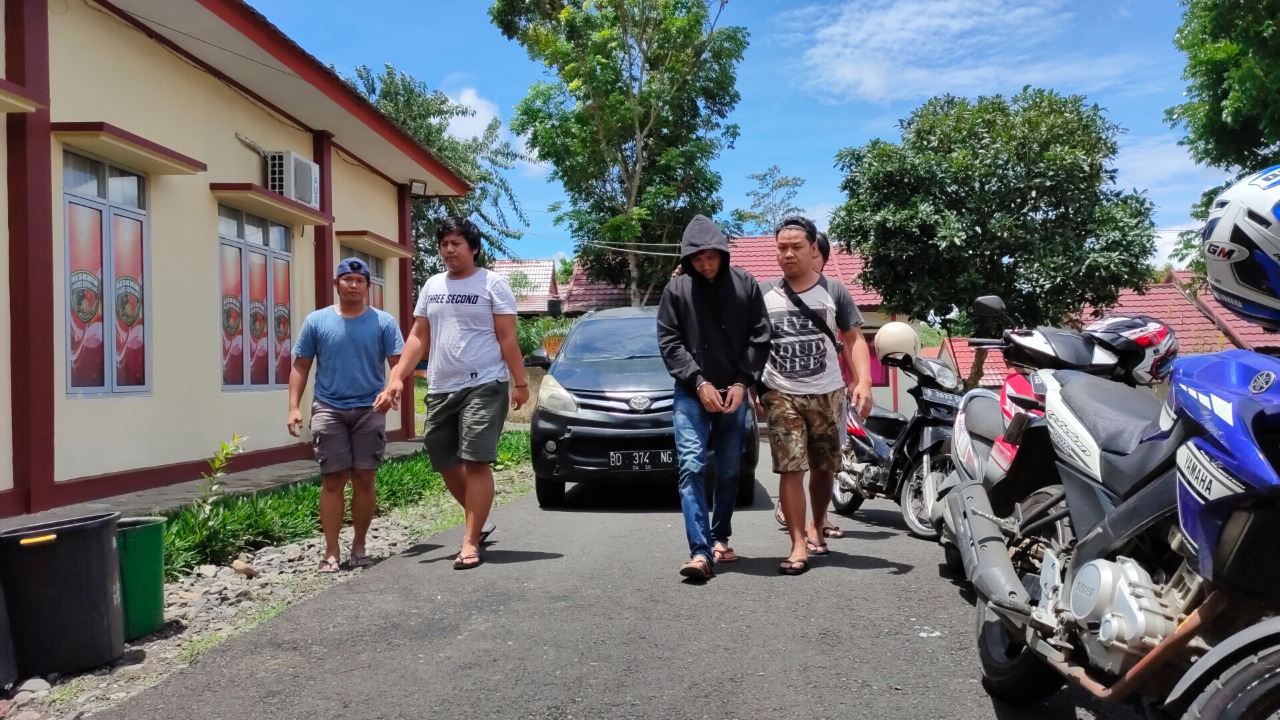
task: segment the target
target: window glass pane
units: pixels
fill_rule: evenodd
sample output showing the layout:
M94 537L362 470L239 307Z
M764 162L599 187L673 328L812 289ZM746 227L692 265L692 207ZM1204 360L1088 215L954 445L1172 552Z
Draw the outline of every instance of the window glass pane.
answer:
M248 256L248 303L249 359L250 385L270 385L270 345L268 331L271 323L268 317L267 294L267 257L264 253L250 252Z
M291 362L291 341L290 264L286 259L274 258L272 262L272 290L274 303L273 314L273 323L275 343L275 384L288 385Z
M101 163L70 153L64 153L63 182L65 192L98 197L103 197L103 174L105 166Z
M109 171L109 199L111 203L123 206L140 209L144 207L143 202L143 180L140 176L112 167Z
M119 387L138 387L147 385L144 310L144 291L143 224L137 219L116 214L112 219L112 250L114 279L115 385Z
M219 212L218 227L220 237L231 239L241 238L240 221L241 213L233 209L219 205Z
M888 368L882 365L874 349L874 336L867 336L867 343L872 349L870 356L870 372L872 385L878 387L885 387L890 385L888 373Z
M266 221L251 215L246 214L244 226L244 238L247 244L260 246L266 244Z
M372 307L379 309L384 309L384 289L382 284L378 283L375 283L370 286L370 303Z
M384 261L380 258L374 258L372 263L374 276L380 279L385 278L384 269Z
M103 252L103 215L101 210L69 202L67 222L68 254L68 274L66 281L69 339L70 387L75 388L105 388L105 374L104 326L102 302Z
M270 246L272 249L284 252L291 252L291 229L284 226L272 224L270 227Z
M223 374L223 384L228 385L244 385L244 362L242 316L242 304L243 284L240 249L232 246L222 245L220 249L221 283L221 320L222 330L221 355Z

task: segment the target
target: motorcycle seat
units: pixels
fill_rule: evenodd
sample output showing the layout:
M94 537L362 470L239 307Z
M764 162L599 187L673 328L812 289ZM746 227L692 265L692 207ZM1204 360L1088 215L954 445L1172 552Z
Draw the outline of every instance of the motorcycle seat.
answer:
M868 418L882 419L906 424L909 420L906 416L875 404L874 403Z
M1091 337L1076 332L1046 327L1037 328L1042 336L1052 348L1060 363L1069 367L1089 367L1093 361L1095 342Z
M964 407L966 429L970 434L981 438L990 444L1004 433L1005 428L1003 414L998 400L992 397L978 396L968 400Z
M1131 453L1143 439L1154 431L1161 409L1161 403L1150 393L1109 380L1075 371L1058 371L1055 376L1061 385L1061 396L1064 403L1089 433L1102 451L1124 455Z

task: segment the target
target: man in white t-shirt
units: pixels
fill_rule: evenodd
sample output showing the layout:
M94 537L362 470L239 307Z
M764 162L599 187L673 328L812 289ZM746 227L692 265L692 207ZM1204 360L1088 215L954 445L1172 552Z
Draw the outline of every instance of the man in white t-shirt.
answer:
M453 568L470 569L481 564L480 548L483 530L494 500L494 482L490 464L497 460L497 447L507 413L508 394L513 410L528 402L529 389L516 336L516 299L505 278L475 265L482 241L479 228L466 218L450 217L441 224L436 234L440 254L448 271L431 277L423 286L414 313L415 321L402 356L374 407L388 408L397 406L405 381L425 353L428 360L427 418L424 431L424 445L434 469L441 473L448 489L465 510L465 535Z
M793 576L808 571L810 554L822 555L828 552L819 530L824 526L829 490L814 504L811 536L806 538L804 473L835 474L842 464L839 423L843 421L846 394L860 413L871 401L868 347L858 328L864 322L844 283L824 277L815 268L816 227L805 217L786 218L776 231L776 245L782 278L762 288L771 327L772 348L762 377L763 392L758 397L766 412L774 471L780 474L780 502L792 545L790 554L778 571ZM853 371L853 380L847 384L840 369L840 355Z

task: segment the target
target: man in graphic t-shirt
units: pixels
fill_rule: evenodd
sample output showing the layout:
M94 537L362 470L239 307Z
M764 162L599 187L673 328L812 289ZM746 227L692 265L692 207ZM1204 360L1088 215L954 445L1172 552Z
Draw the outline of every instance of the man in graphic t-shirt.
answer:
M809 219L797 217L784 220L775 233L778 261L784 277L762 288L771 328L772 348L763 374L760 401L766 412L773 466L780 475L780 500L792 546L790 554L778 569L782 574L797 575L807 571L809 556L828 553L819 529L826 524L826 501L814 502L812 523L806 538L804 472L835 474L841 463L839 424L842 420L846 391L855 407L862 409L871 399L869 348L859 329L863 319L843 283L817 273L814 260L817 229ZM846 386L840 371L839 354L853 371L854 381Z
M452 567L469 570L481 564L482 533L495 496L491 463L497 460L497 447L507 413L508 398L516 410L529 400L528 385L516 336L516 298L505 278L475 265L481 245L481 232L470 220L454 216L443 221L436 234L440 255L448 271L431 277L422 288L414 313L415 322L402 355L375 407L395 407L405 381L424 354L428 357L428 390L424 444L433 468L441 473L450 492L465 510L465 535ZM507 387L513 377L515 387Z

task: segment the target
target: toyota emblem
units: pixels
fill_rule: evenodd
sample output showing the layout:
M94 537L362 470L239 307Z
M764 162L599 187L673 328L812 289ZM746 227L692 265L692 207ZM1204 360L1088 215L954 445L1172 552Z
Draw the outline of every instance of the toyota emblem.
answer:
M651 401L649 397L642 395L632 396L628 402L630 408L636 411L643 411L648 409L651 405Z
M1275 373L1271 371L1264 371L1257 374L1250 383L1250 391L1254 394L1259 394L1265 392L1271 387L1275 380Z

